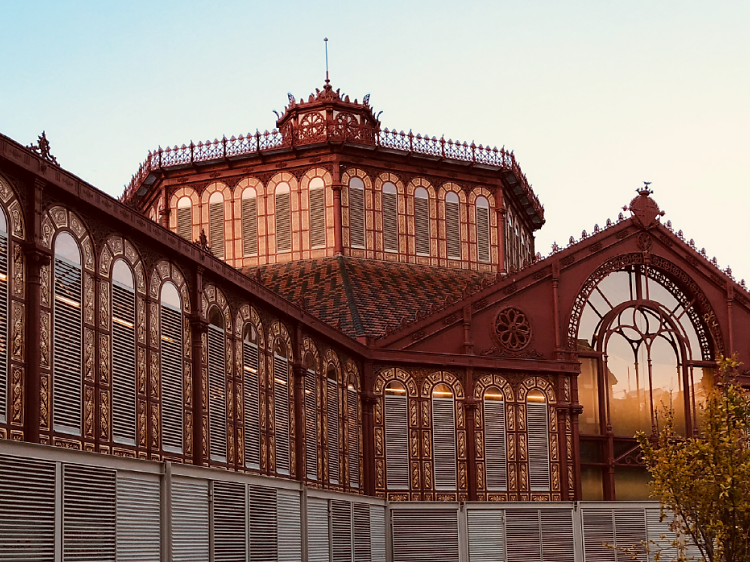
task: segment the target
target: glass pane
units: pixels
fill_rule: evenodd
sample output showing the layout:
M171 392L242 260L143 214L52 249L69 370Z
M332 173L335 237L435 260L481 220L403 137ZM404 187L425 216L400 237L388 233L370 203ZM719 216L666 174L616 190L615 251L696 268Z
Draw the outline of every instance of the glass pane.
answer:
M459 203L459 199L458 195L454 192L448 192L446 195L446 199L445 197L446 202L450 202Z
M581 463L600 463L604 462L603 449L603 443L595 441L580 440L580 451Z
M617 466L615 469L615 496L618 501L640 501L649 499L649 483L651 479L649 474L645 467L623 467Z
M323 188L324 184L323 179L319 177L315 177L310 181L309 185L309 189Z
M62 232L56 237L54 245L54 252L56 257L65 259L69 262L79 265L81 264L80 252L77 244L72 236L67 232Z
M395 381L391 381L386 388L385 393L388 395L406 395L406 390L402 383Z
M583 412L579 417L579 429L581 434L600 435L600 418L598 386L598 360L595 358L581 358L581 373L578 378L578 395L579 402L583 407Z
M452 390L446 385L441 383L436 385L433 390L433 397L438 398L451 398L453 395Z
M223 196L221 192L217 191L212 194L211 195L209 199L209 203L219 203L223 202Z
M581 467L581 476L582 498L583 501L601 501L604 499L603 492L603 470L598 467Z
M252 199L256 198L256 192L254 188L250 187L247 187L242 193L242 199Z
M0 211L0 232L4 232L7 233L7 224L6 217L4 212Z
M223 330L224 326L224 320L222 314L217 306L212 306L209 311L209 322L210 324L220 328Z
M425 189L420 187L415 190L414 197L417 198L427 199L428 197L428 193Z
M651 429L650 404L648 393L648 372L642 370L640 362L635 361L634 352L627 340L619 334L615 334L610 338L607 348L607 376L610 407L610 414L614 436L633 437L638 430L649 433Z
M115 261L112 272L113 281L132 290L134 286L133 276L130 268L124 260L120 259Z
M166 304L178 309L181 309L181 300L177 289L173 283L168 282L163 285L161 293L161 300L162 304Z
M244 341L257 344L257 332L253 324L247 323L245 327L244 334L244 338L243 336Z
M397 189L395 185L391 182L385 182L383 185L382 189L383 193L397 194Z
M489 387L485 392L484 399L488 401L503 401L504 397L501 391L496 387Z

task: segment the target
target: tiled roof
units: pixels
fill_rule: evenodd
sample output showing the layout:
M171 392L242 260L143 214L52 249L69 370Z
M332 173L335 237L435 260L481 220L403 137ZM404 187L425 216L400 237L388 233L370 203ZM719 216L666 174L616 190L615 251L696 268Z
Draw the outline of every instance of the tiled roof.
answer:
M462 298L464 293L477 291L484 279L494 279L494 274L471 271L339 256L241 269L243 273L262 282L265 286L295 304L302 304L307 311L353 338L360 336L380 337L389 329L397 328L403 319L413 320L418 312L428 314L432 306L443 304L447 298L456 301Z

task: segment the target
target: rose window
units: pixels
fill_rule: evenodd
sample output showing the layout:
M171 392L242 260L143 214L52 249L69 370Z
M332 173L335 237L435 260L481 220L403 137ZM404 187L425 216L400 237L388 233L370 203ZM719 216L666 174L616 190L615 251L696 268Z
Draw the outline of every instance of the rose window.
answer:
M506 349L513 351L517 351L521 350L527 346L531 339L531 327L527 317L523 312L511 306L500 311L497 316L494 323L494 335L499 344Z

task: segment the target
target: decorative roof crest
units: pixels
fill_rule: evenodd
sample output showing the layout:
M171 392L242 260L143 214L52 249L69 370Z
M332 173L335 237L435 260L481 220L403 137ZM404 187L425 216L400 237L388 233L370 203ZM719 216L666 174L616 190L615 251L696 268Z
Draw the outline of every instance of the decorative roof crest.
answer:
M638 225L642 228L648 229L654 226L665 213L659 209L659 207L655 200L650 197L653 192L649 187L651 182L643 182L644 186L636 190L638 196L631 201L629 206L622 210L630 210L634 221Z
M39 137L36 145L32 144L28 145L27 148L33 151L43 159L55 165L60 166L55 156L52 155L50 151L50 144L46 136L46 132L44 130Z

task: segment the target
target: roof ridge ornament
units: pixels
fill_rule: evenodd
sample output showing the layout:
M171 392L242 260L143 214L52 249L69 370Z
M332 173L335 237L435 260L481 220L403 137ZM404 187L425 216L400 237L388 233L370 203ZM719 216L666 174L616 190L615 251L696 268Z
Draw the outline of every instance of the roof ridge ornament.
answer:
M26 147L31 150L45 160L55 165L60 166L55 156L52 155L50 151L50 144L46 136L46 132L44 130L38 138L36 146L32 143Z
M655 200L651 196L653 191L650 187L651 182L644 181L644 186L636 190L638 196L632 199L628 208L635 224L644 229L649 229L659 222L659 218L665 214L659 207Z

